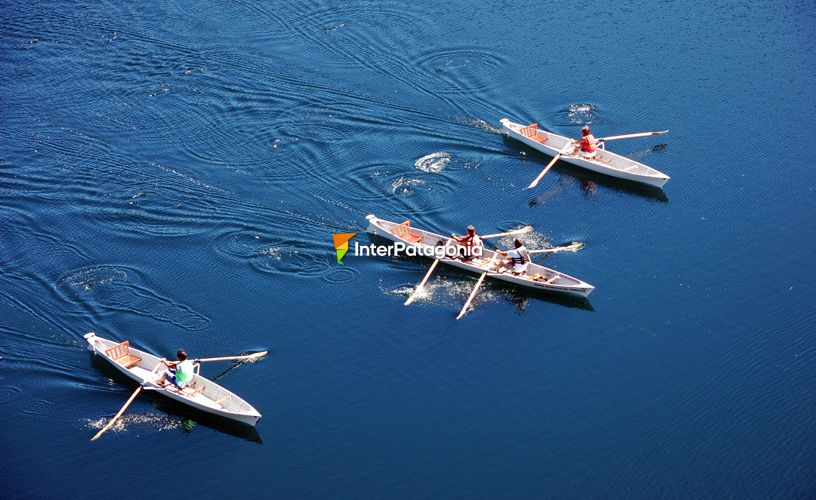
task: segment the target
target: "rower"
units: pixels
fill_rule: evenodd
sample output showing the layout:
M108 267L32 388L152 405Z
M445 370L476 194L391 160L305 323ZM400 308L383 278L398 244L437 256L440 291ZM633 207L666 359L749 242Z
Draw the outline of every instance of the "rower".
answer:
M587 124L582 129L582 138L579 140L575 140L572 142L576 145L572 153L573 156L577 156L580 150L580 155L585 158L590 159L594 158L597 153L597 144L598 142L592 134Z
M502 261L497 267L497 271L500 272L504 269L509 269L513 274L518 275L525 273L531 261L530 256L527 249L519 239L514 239L514 249L507 251L497 250L496 252L501 255L508 257L506 261Z
M171 383L180 391L192 381L194 373L194 364L192 360L188 360L186 351L180 347L177 353L177 362L172 362L164 360L160 361L169 368L156 383L160 386L165 386L168 381Z
M450 237L460 245L460 256L463 261L469 261L475 256L481 256L482 252L482 242L473 225L469 225L467 228L467 234L460 237L452 233Z

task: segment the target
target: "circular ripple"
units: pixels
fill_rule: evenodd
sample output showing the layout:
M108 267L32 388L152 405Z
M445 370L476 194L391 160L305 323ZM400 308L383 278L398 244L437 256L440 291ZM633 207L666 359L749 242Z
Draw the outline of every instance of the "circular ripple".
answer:
M426 184L423 180L404 177L400 177L391 183L390 190L392 194L409 197L414 195L419 189L429 189L422 187Z
M450 48L428 52L419 56L414 62L426 80L429 87L442 93L453 94L462 94L485 91L500 84L504 80L498 76L508 64L503 56L486 48L472 47L462 47L460 48Z
M323 274L322 278L326 281L333 284L342 284L356 280L360 274L357 270L346 267L339 267L330 270Z
M34 400L25 404L20 410L24 413L35 415L49 415L55 411L56 407L55 403L45 400Z
M6 404L10 403L19 397L20 393L22 392L20 388L13 386L2 386L0 389L0 404Z
M217 240L216 251L229 258L235 258L240 261L250 264L252 268L265 273L295 275L309 277L321 275L329 268L329 252L323 252L316 245L303 242L273 240L258 232L252 231L240 231L225 234Z

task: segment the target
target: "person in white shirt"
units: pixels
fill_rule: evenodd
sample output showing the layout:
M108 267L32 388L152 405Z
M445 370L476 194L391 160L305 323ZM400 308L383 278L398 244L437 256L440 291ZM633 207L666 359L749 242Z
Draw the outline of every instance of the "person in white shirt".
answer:
M496 250L497 253L503 256L507 256L506 260L501 262L497 267L497 271L503 269L507 269L516 274L521 274L526 270L527 266L531 260L527 249L519 239L514 239L514 248L508 251Z

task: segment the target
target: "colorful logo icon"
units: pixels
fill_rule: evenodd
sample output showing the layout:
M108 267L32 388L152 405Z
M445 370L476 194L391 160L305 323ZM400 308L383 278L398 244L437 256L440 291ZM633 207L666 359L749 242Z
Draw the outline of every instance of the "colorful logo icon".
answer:
M334 244L336 251L337 259L337 263L344 266L342 260L348 251L349 247L348 241L353 238L357 233L336 233L332 235L333 237Z

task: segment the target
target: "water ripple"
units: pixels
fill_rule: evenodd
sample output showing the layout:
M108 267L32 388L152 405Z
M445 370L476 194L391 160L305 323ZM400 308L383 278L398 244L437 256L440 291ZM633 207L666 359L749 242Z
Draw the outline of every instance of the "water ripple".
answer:
M65 301L84 303L97 313L111 314L128 313L151 318L158 321L170 323L178 327L189 330L203 330L210 326L212 320L188 307L161 295L144 284L144 280L136 270L123 266L104 265L87 267L74 270L60 279L55 287Z

